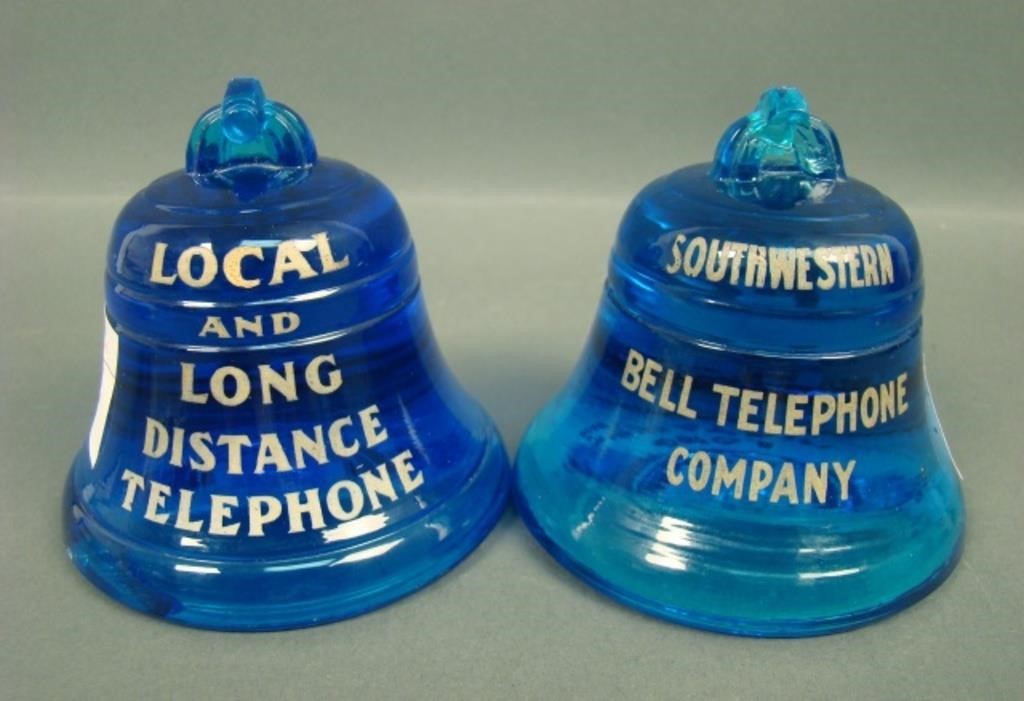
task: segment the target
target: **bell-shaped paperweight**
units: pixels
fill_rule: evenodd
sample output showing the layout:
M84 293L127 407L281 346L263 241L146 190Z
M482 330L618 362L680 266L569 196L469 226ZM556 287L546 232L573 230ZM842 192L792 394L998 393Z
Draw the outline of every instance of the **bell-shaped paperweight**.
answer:
M105 336L100 396L91 432L71 468L64 501L68 555L80 570L102 590L128 606L184 624L229 630L263 630L308 626L359 614L412 592L449 570L485 537L504 509L510 470L496 427L445 366L428 322L407 224L392 193L374 177L346 163L319 157L303 120L285 105L266 100L255 78L231 81L222 103L201 115L190 136L185 170L161 177L131 199L115 223L108 253Z
M837 139L794 88L776 88L765 93L755 111L732 125L722 138L713 163L687 167L654 181L640 192L625 213L613 251L604 295L586 349L566 386L537 416L520 445L516 476L518 505L529 528L557 560L598 589L633 607L680 623L728 633L761 636L804 636L839 631L885 616L926 595L950 573L960 554L964 522L959 476L937 420L923 369L921 339L922 271L916 234L904 211L874 188L846 177Z

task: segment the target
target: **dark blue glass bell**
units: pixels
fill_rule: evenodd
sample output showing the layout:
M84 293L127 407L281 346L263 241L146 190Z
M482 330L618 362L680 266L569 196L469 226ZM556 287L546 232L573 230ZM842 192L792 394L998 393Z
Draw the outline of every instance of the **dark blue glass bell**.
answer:
M485 537L504 508L510 470L498 433L479 405L461 389L443 362L425 312L412 244L403 215L391 192L372 176L344 162L318 158L311 135L297 113L265 98L255 79L232 80L222 103L199 118L188 144L187 167L154 181L127 204L115 224L108 252L105 337L100 398L90 434L70 470L64 505L68 554L94 584L128 606L187 625L234 630L267 630L313 625L363 613L412 592L449 570Z
M685 624L738 635L799 636L839 631L883 617L926 595L950 573L960 554L964 523L960 480L935 413L924 373L921 342L922 268L915 231L903 210L875 189L846 176L837 139L825 123L810 114L798 90L778 87L765 93L756 110L728 128L712 163L687 167L656 180L641 191L625 213L613 251L604 295L585 351L567 385L537 416L520 445L516 469L518 505L529 528L556 559L590 584L627 605Z

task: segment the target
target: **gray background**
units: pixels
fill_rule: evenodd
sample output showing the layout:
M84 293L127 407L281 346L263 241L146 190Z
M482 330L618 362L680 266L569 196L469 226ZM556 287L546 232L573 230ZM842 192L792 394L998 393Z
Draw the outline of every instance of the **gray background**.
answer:
M206 3L202 2L0 4L0 442L0 696L7 698L321 698L745 698L1021 698L1024 694L1024 563L1021 551L1020 374L1022 215L1019 172L1024 165L1022 3L779 2L659 3ZM227 635L184 629L130 612L102 596L75 573L62 554L58 504L67 465L87 430L98 384L103 253L109 229L122 203L150 179L181 166L190 124L236 72L259 74L269 95L298 109L313 129L321 153L351 161L383 178L399 195L416 238L430 314L449 363L496 418L513 452L527 421L569 373L596 307L609 246L624 205L646 181L686 163L708 160L724 126L752 108L761 90L775 82L797 83L842 139L848 170L904 203L921 236L928 278L925 343L931 387L964 479L970 521L965 558L950 580L928 599L889 620L851 633L813 640L757 641L703 633L649 619L598 596L555 566L510 513L472 558L431 587L382 611L312 630L260 635Z

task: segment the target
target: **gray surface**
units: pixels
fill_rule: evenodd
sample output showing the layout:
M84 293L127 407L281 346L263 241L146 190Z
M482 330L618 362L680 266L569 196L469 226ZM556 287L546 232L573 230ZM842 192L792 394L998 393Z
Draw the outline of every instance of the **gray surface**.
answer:
M82 698L560 698L1020 698L1024 692L1024 559L1021 552L1020 352L1024 335L1020 265L1024 244L1018 173L1022 161L1020 4L959 6L882 3L735 4L708 7L528 4L515 10L446 5L261 6L233 17L229 6L174 3L147 6L29 4L0 7L0 362L0 698ZM351 160L383 177L399 194L417 240L429 311L449 363L495 416L512 450L533 413L566 377L594 314L612 234L627 200L644 181L681 164L707 158L721 128L752 105L760 88L777 79L797 81L840 134L851 172L880 186L906 205L922 239L928 283L925 335L929 377L943 423L965 479L969 524L965 558L948 582L924 601L891 619L848 634L804 641L754 641L702 633L646 618L598 596L554 565L510 514L469 561L421 593L365 617L310 630L262 635L227 635L184 629L130 612L102 596L75 573L62 554L58 503L68 462L87 430L98 384L103 252L111 222L129 194L160 172L179 167L187 127L234 71L253 71L309 120L323 153Z

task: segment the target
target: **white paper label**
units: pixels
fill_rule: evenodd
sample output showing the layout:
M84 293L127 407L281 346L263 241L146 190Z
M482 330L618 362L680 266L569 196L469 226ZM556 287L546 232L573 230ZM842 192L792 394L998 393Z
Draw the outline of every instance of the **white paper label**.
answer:
M99 395L89 435L88 447L90 466L94 468L102 442L117 375L119 339L117 334L104 313L104 329L103 352Z

